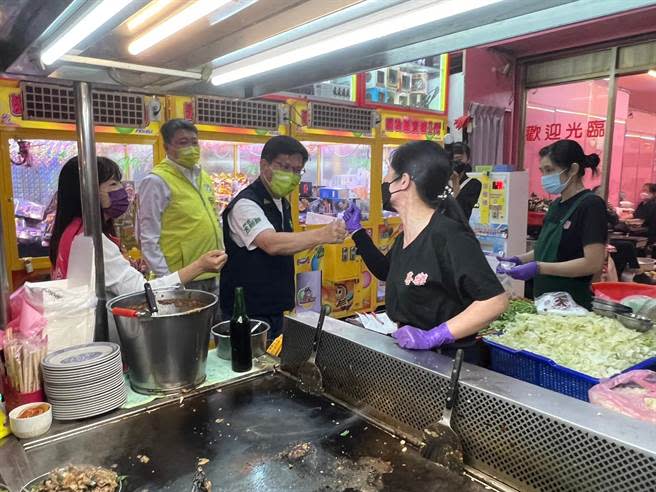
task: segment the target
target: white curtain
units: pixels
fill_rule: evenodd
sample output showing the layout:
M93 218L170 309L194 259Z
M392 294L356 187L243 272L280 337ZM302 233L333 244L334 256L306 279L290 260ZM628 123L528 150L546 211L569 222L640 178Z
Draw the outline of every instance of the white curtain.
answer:
M488 106L477 103L470 103L469 113L472 118L472 130L470 138L471 157L474 165L494 165L503 163L504 124L505 108Z

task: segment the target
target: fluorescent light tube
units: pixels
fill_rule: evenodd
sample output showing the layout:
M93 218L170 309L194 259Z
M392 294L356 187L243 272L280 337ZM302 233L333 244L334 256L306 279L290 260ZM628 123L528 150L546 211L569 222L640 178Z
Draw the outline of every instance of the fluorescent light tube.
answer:
M320 32L232 63L216 68L213 72L211 82L215 85L221 85L330 53L443 19L496 3L502 0L444 0L439 2L426 2L421 6L410 10L405 6L393 7Z
M130 18L127 22L128 29L133 32L150 20L164 9L167 5L171 4L173 0L154 0Z
M229 3L232 0L197 0L182 10L158 24L141 36L137 38L129 44L128 48L129 54L136 55L178 32L198 20L206 16L212 12Z
M41 61L46 65L50 65L73 48L126 7L133 0L102 0L98 5L90 10L82 17L69 29L53 43L47 46L41 53Z

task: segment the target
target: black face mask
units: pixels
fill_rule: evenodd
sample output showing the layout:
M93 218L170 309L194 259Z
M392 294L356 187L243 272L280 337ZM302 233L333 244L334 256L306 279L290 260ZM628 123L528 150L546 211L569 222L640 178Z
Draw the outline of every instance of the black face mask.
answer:
M462 174L466 172L470 172L472 167L468 164L461 161L454 161L453 164L453 170L458 174Z
M401 175L390 182L384 182L381 184L381 188L382 202L383 210L396 213L396 209L391 205L391 200L392 194L397 192L390 192L390 185L401 178Z

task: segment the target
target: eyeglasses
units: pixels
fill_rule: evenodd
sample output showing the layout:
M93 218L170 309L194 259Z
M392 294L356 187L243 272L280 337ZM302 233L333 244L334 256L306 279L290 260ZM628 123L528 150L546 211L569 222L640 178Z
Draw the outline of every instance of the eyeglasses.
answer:
M299 170L295 169L294 169L292 165L287 163L283 163L275 160L271 162L272 165L276 164L275 165L282 170L289 172L291 172L297 175L302 176L304 175L306 171L305 168Z

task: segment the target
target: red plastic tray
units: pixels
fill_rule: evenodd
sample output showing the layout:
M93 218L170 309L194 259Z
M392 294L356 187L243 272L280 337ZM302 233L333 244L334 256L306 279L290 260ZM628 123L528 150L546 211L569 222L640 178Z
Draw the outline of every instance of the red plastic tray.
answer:
M618 302L627 296L636 295L641 295L656 298L656 286L649 285L630 282L601 282L597 283L593 283L593 290L596 295L606 296L612 300Z

